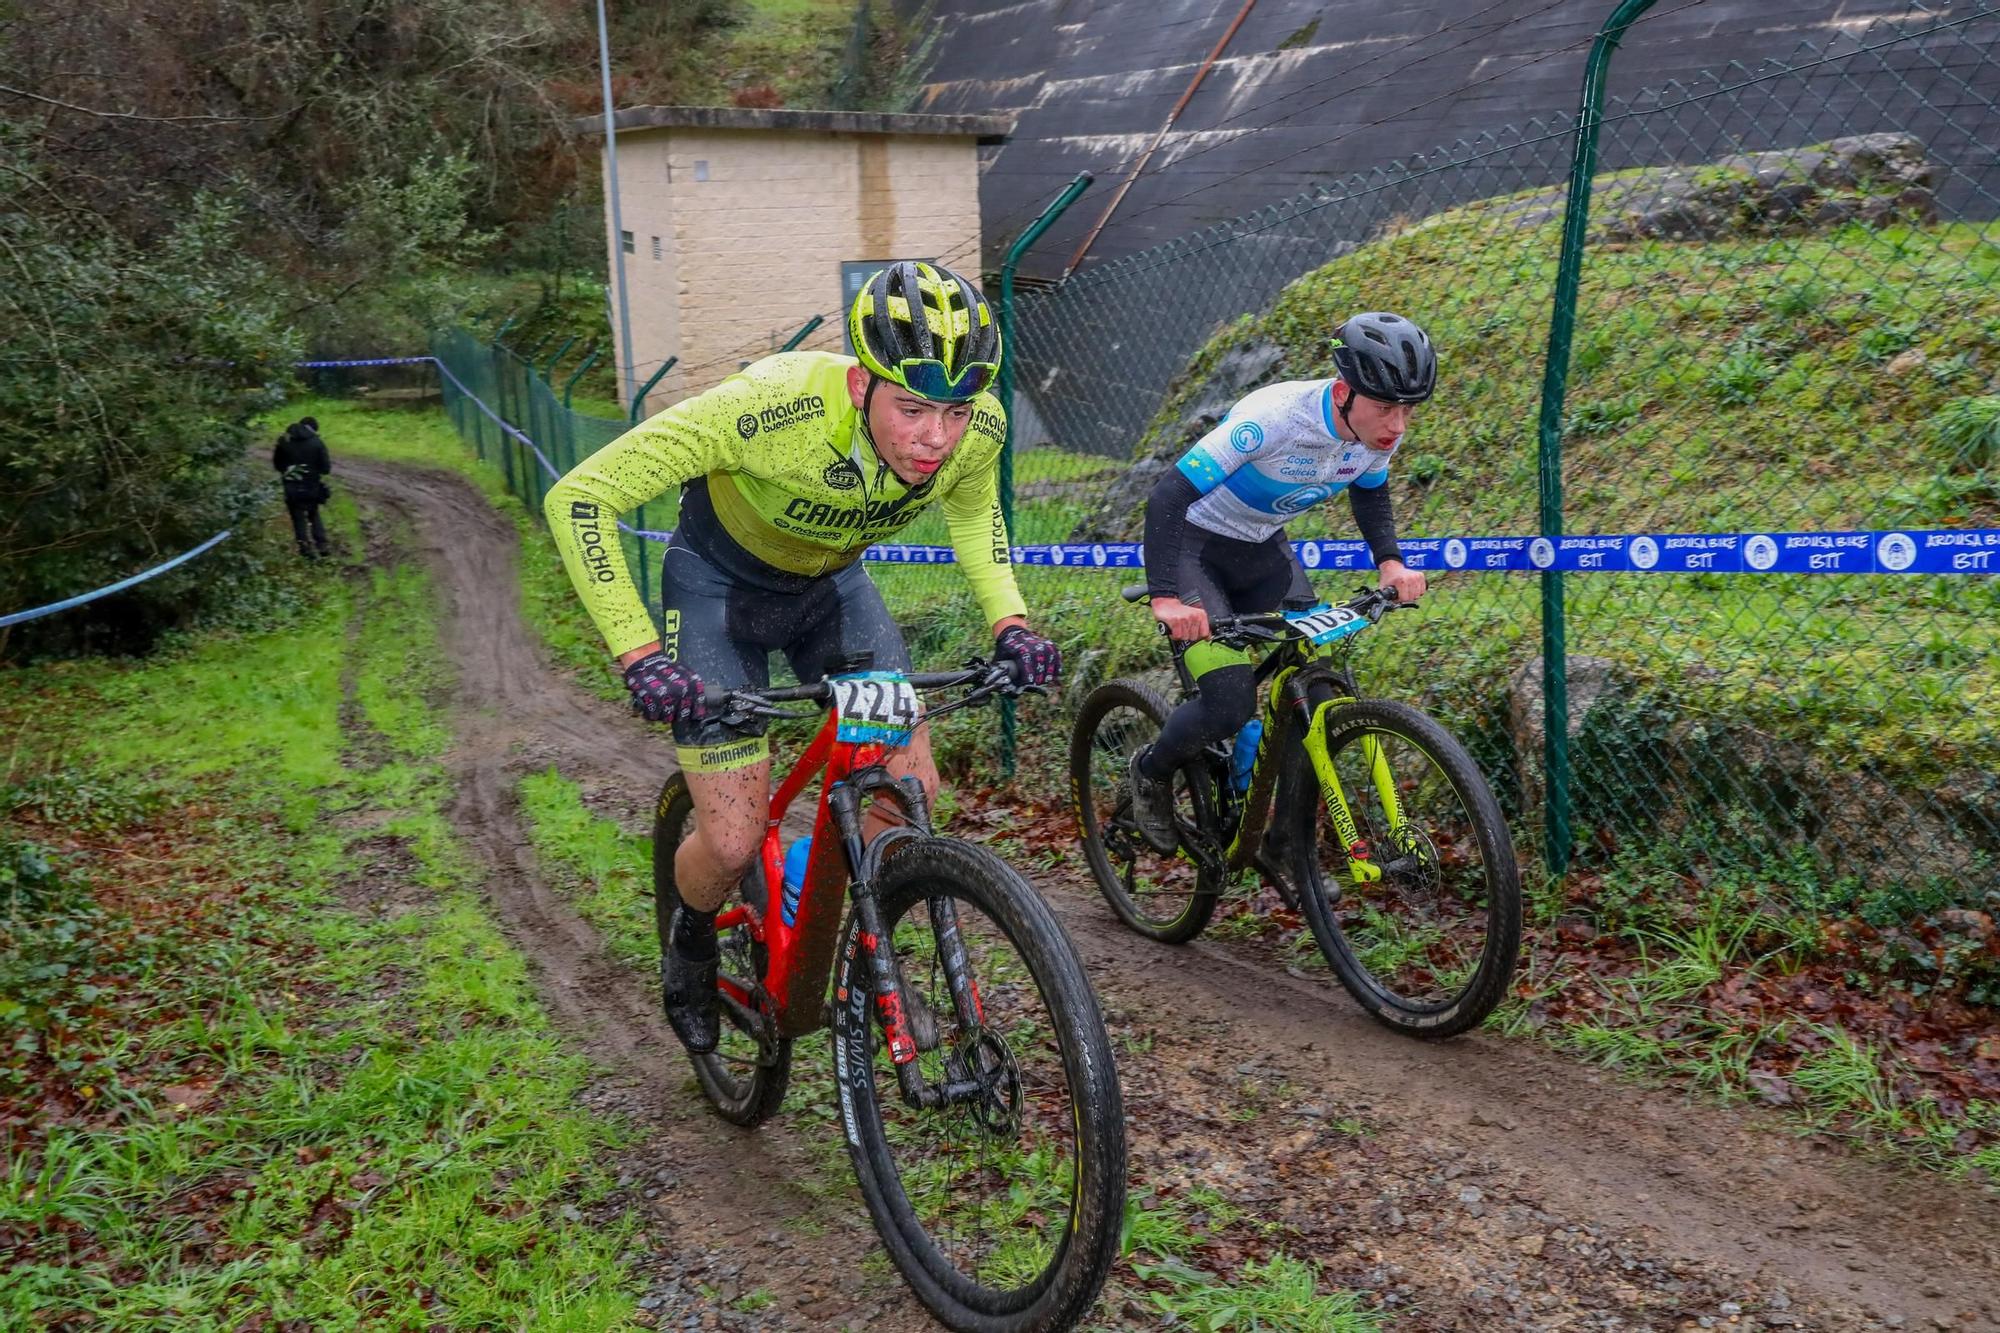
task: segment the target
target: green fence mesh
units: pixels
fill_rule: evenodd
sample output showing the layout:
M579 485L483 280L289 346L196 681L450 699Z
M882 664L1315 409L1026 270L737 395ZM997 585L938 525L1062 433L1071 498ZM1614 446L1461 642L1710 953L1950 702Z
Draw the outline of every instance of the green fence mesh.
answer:
M1662 88L1613 64L1563 411L1562 531L1581 534L1785 532L1994 526L2000 435L2000 307L1994 295L2000 164L1991 145L2000 13L1980 5L1913 17ZM1660 850L1684 865L1802 859L1839 891L1990 908L2000 843L1993 644L2000 589L1987 576L1573 574L1566 578L1571 791L1585 866ZM1016 315L1021 434L1082 466L1115 458L1114 473L1064 493L1104 492L1072 536L1135 539L1149 482L1243 392L1265 381L1330 374L1326 337L1346 312L1389 307L1422 319L1443 351L1444 383L1413 429L1391 480L1403 533L1432 537L1538 533L1537 422L1577 121L1562 117L1515 126L1296 198L1022 296ZM1399 619L1364 666L1364 686L1423 702L1467 738L1504 794L1525 847L1539 840L1544 790L1540 576L1459 573L1438 578L1424 616ZM1069 620L1108 626L1142 616L1117 602L1108 575L1061 574ZM1333 505L1293 523L1293 536L1353 535L1344 509ZM1104 639L1095 674L1150 660L1150 644ZM1318 573L1324 592L1353 587L1358 575Z
M1993 527L1999 518L2000 294L1999 165L1991 148L2000 18L1991 7L1957 7L1755 66L1732 66L1700 81L1631 95L1608 105L1600 144L1605 165L1674 161L1674 172L1612 170L1599 177L1576 315L1562 470L1567 528L1575 532L1782 532ZM1694 833L1772 855L1801 848L1832 869L1971 907L1995 886L2000 817L1994 657L2000 587L1984 576L1695 575L1575 577L1568 584L1569 682L1594 702L1575 735L1574 778L1578 819L1606 846Z
M1562 417L1562 532L1681 534L2000 526L1999 158L1991 145L2000 11L1981 4L1912 17L1661 88L1612 63ZM1366 174L1022 295L1014 312L1016 544L1137 538L1149 483L1245 391L1275 379L1330 374L1327 340L1340 317L1357 309L1396 308L1425 322L1442 351L1443 386L1414 426L1391 479L1405 538L1537 533L1537 427L1577 118L1554 115ZM1828 904L1993 905L2000 827L1994 643L2000 587L1984 575L1623 574L1568 574L1563 621L1576 850L1587 869L1654 855L1706 877L1729 865L1793 864ZM1428 707L1467 740L1493 779L1528 855L1542 840L1544 628L1539 574L1439 573L1423 613L1394 619L1361 665L1363 687ZM1098 680L1159 665L1147 616L1118 600L1116 571L1024 566L1017 571L1032 612L1065 646L1070 705ZM624 427L574 413L520 360L457 332L439 337L439 358L565 470ZM949 567L877 565L871 570L925 665L954 660L985 642L969 589ZM458 429L537 501L549 481L522 445L446 388ZM1058 795L1067 716L1047 707L1023 716L1022 773L1032 788ZM1353 535L1344 507L1323 505L1292 524L1294 538ZM1372 579L1368 571L1318 569L1314 580L1330 595ZM675 520L666 503L627 520L662 531ZM945 542L935 515L904 534L911 543ZM979 714L950 718L963 741L993 726ZM626 539L651 604L655 563Z

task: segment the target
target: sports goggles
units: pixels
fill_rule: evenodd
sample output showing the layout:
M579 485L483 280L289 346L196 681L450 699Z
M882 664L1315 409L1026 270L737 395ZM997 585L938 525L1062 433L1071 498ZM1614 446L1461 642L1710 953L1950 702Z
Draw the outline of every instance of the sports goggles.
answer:
M998 362L971 362L963 366L955 377L940 360L928 358L908 358L899 362L897 368L906 387L918 396L937 401L962 402L977 396L989 386L997 375Z

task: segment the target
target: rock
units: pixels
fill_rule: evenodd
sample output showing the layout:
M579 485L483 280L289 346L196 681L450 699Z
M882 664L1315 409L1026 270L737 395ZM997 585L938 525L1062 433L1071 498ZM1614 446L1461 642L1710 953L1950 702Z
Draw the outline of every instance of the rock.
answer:
M1938 913L1938 922L1947 931L1968 936L1983 941L1990 939L1995 934L1996 928L1993 916L1987 912L1955 908L1949 908Z
M1610 218L1598 229L1602 240L1710 240L1741 235L1767 235L1826 229L1857 219L1879 227L1898 220L1929 221L1936 219L1934 187L1941 174L1920 140L1904 133L1850 136L1800 148L1727 157L1705 166L1656 168L1604 186L1598 216Z
M1079 522L1068 538L1074 542L1130 541L1142 536L1143 505L1154 484L1193 443L1225 417L1237 400L1251 390L1278 379L1286 350L1277 344L1259 339L1237 344L1222 354L1174 422L1151 429L1136 451L1132 466L1111 483L1099 508ZM1178 383L1169 390L1170 400L1180 389Z
M1525 1255L1533 1257L1539 1257L1543 1254L1547 1239L1542 1234L1532 1234L1519 1237L1513 1242L1516 1250Z
M1509 725L1525 808L1538 808L1542 798L1543 746L1546 733L1542 658L1536 655L1515 672L1509 690ZM1573 653L1566 658L1568 733L1574 741L1591 709L1619 688L1614 664L1607 659Z

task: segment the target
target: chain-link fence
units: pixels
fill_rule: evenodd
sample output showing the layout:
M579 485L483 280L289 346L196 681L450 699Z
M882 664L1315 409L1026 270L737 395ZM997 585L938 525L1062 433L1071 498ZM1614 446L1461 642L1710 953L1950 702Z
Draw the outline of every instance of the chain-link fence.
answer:
M1580 276L1562 442L1562 521L1571 532L1750 535L1742 555L1759 576L1618 574L1569 579L1565 617L1570 688L1595 700L1574 741L1573 782L1578 821L1607 844L1696 833L1765 848L1808 847L1822 864L1970 909L2000 882L2000 790L1995 657L2000 590L1991 578L1829 572L1895 567L1894 547L1856 533L1990 528L2000 519L2000 294L2000 159L1994 154L2000 11L1957 6L1697 82L1638 93L1607 104L1600 147L1606 166L1671 160L1675 170L1600 175ZM1941 569L1984 570L1988 558L1972 545Z
M1149 482L1252 386L1331 373L1327 338L1345 313L1387 307L1418 317L1440 345L1444 376L1391 473L1401 529L1430 567L1523 571L1440 575L1426 616L1384 637L1362 679L1373 692L1419 697L1470 742L1504 793L1524 839L1539 840L1546 788L1543 674L1552 663L1568 693L1567 791L1584 864L1697 843L1705 866L1805 858L1822 886L1990 910L2000 830L1994 639L2000 590L1984 572L2000 510L2000 228L1998 10L1979 4L1911 16L1686 84L1643 89L1643 70L1615 75L1604 111L1568 364L1547 385L1550 322L1581 114L1514 127L1269 208L1023 296L1014 315L1024 438L1073 460L1133 459L1093 478L1078 539L1136 538ZM1133 617L1104 575L1076 573L1053 596L1107 627ZM1294 538L1352 532L1344 511L1321 506L1292 524ZM1922 574L1883 574L1919 546ZM1353 586L1353 573L1320 574L1327 591ZM1131 665L1109 649L1093 671ZM1560 405L1545 441L1537 416ZM1535 542L1562 533L1624 535Z
M1390 307L1421 318L1442 350L1444 376L1391 473L1405 549L1437 576L1424 615L1396 619L1362 668L1364 688L1424 704L1466 739L1497 784L1524 844L1565 856L1568 822L1588 868L1655 850L1687 867L1796 861L1825 894L1979 909L1994 890L2000 811L1993 666L2000 589L1984 573L2000 511L2000 333L1996 60L2000 10L1984 4L1911 17L1667 88L1619 75L1605 106L1510 128L1298 198L1019 298L1014 316L1017 438L1032 446L1015 461L1014 543L1136 541L1149 483L1243 393L1270 380L1330 374L1329 333L1347 312ZM1146 615L1117 599L1118 572L1071 566L1018 569L1031 610L1069 652L1071 698L1102 677L1156 664ZM564 470L625 426L568 412L541 378L506 353L451 334L437 355ZM979 644L983 627L963 578L930 562L871 567L921 663L944 661ZM1602 124L1566 361L1549 376L1550 331L1580 124ZM1325 593L1363 582L1365 558L1317 539L1352 536L1344 509L1320 505L1291 524ZM537 501L549 482L524 445L448 394L462 432ZM1022 736L1029 782L1057 791L1065 723L1038 713ZM1569 722L1553 747L1543 732L1551 670ZM908 544L944 546L942 518L929 514L899 537ZM676 517L668 500L627 518L641 530L666 531ZM635 573L654 604L654 562L627 536ZM1545 830L1550 788L1570 798ZM1890 530L1917 553L1899 565Z

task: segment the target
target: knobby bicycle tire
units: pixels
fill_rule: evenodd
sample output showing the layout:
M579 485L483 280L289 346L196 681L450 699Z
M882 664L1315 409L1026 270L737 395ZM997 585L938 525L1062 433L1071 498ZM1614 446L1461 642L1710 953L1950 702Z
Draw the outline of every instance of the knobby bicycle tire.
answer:
M1469 818L1483 869L1486 927L1473 973L1456 993L1443 1000L1413 999L1383 982L1368 966L1338 918L1330 899L1345 895L1351 886L1343 884L1331 896L1316 855L1321 790L1316 782L1302 782L1292 810L1292 849L1305 916L1316 942L1345 989L1377 1020L1398 1032L1437 1040L1462 1033L1481 1023L1505 995L1518 960L1522 915L1518 862L1498 801L1467 750L1437 722L1408 704L1389 700L1362 700L1335 707L1325 718L1329 752L1345 747L1366 731L1394 738L1419 751L1437 769ZM1312 692L1315 704L1331 695L1322 685Z
M741 1069L744 1062L725 1053L720 1044L714 1053L688 1054L702 1090L725 1121L752 1128L770 1117L781 1105L789 1082L791 1039L778 1037L770 1053ZM674 851L686 835L694 807L683 774L670 775L656 803L653 831L653 879L657 938L663 953L670 945L670 922L680 900L675 882ZM749 943L745 931L741 940L731 941L732 932L723 932L723 969L750 983L760 979L764 961L762 946ZM757 1035L732 1022L728 1004L721 1003L725 1042L730 1042L729 1029L735 1027L743 1039L755 1044Z
M871 1216L891 1258L920 1299L946 1327L971 1333L1054 1333L1074 1327L1092 1307L1118 1254L1125 1196L1126 1154L1122 1102L1108 1033L1076 948L1045 901L1003 860L983 849L942 837L905 843L884 869L876 886L886 930L894 938L903 913L938 896L977 909L1021 959L1060 1049L1060 1068L1071 1098L1073 1196L1060 1238L1040 1270L1014 1287L996 1287L969 1276L950 1259L911 1201L880 1098L904 1107L886 1059L878 1065L873 973L852 914L843 941L841 983L834 1008L835 1073L850 1155ZM916 1113L924 1127L957 1125L966 1136L980 1134L975 1111L963 1107ZM1004 985L990 975L982 988L988 1018Z
M1070 751L1071 788L1084 855L1100 892L1117 915L1134 931L1164 943L1183 944L1199 936L1215 914L1221 886L1210 873L1153 851L1132 828L1107 827L1094 795L1108 779L1114 789L1128 780L1124 771L1108 772L1116 747L1100 746L1098 732L1108 718L1121 709L1136 712L1149 721L1156 736L1172 709L1158 693L1137 680L1119 679L1101 685L1087 697L1074 725ZM1171 872L1193 877L1190 892L1171 898L1181 906L1170 915L1152 913L1132 892L1141 863L1166 862ZM1215 806L1197 759L1176 784L1178 806L1183 791L1197 828L1212 828ZM1129 811L1129 792L1115 810Z

